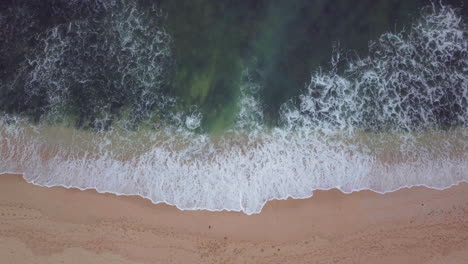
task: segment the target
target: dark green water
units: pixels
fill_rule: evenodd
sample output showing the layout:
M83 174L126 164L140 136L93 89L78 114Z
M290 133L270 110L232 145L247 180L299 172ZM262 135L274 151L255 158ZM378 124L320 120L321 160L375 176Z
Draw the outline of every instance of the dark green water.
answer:
M281 104L300 93L309 80L311 72L321 67L328 67L333 47L339 44L342 48L355 51L362 55L366 54L369 40L375 39L384 32L399 29L411 21L412 15L417 14L425 1L362 1L352 2L344 0L310 1L299 0L287 1L167 1L162 3L163 10L168 10L168 29L173 35L178 68L175 78L174 88L178 96L182 97L186 103L200 105L205 117L205 125L211 129L225 128L230 125L236 113L236 100L238 96L242 70L248 66L256 71L258 80L263 88L260 95L269 123L276 124L278 117L278 110Z
M251 77L260 88L257 95L267 124L278 126L280 105L300 94L310 81L310 75L320 69L329 70L333 50L344 50L347 56L367 56L369 42L386 32L397 32L416 20L422 7L428 5L429 1L385 0L368 0L350 1L346 0L230 1L192 0L164 1L133 1L120 0L115 2L94 0L72 1L68 0L18 1L7 0L0 3L0 81L0 111L26 116L37 122L54 111L63 113L72 125L82 128L107 128L117 119L130 118L133 126L138 126L139 122L151 118L155 124L169 122L167 116L176 111L191 112L194 108L203 115L201 128L205 131L223 131L232 125L239 110L238 103L244 72L248 69ZM113 25L128 22L133 38L127 50ZM167 48L162 44L155 44L151 38L158 30L166 33ZM170 55L148 58L152 51L151 46L170 49ZM56 110L50 94L62 95L67 101L64 107ZM69 23L78 23L74 32L64 33ZM52 29L58 27L59 37L49 41ZM53 81L38 80L32 73L47 74L41 78ZM156 75L151 74L160 66L163 70ZM460 7L459 1L444 1ZM105 116L107 121L94 124ZM39 68L46 60L50 65ZM146 26L141 28L135 26L141 22ZM66 38L64 45L55 44ZM40 53L51 46L55 48L46 52ZM61 52L58 59L52 53ZM176 99L163 101L160 97ZM466 7L461 11L466 15Z

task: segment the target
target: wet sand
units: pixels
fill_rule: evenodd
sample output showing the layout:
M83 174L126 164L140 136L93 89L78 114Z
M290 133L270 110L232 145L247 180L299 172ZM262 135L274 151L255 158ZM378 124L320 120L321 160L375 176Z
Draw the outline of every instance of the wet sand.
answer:
M463 183L442 191L419 187L405 189L382 195L367 191L344 194L337 190L316 191L313 197L305 200L270 201L260 214L249 216L235 212L182 211L164 204L154 205L148 200L139 197L119 196L59 187L49 188L35 186L24 181L20 175L0 175L0 263L208 263L468 263L468 183Z

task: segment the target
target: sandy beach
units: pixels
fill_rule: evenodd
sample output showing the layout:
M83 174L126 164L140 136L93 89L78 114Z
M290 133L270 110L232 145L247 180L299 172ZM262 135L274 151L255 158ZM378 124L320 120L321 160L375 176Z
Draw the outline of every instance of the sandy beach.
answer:
M383 195L367 191L344 194L337 190L316 191L311 199L299 200L273 201L268 203L260 214L249 216L236 212L181 211L174 207L162 204L156 205L141 197L118 196L74 189L40 187L28 183L19 175L0 175L0 262L6 264L15 263L468 263L468 183L463 183L442 191L419 187L401 190Z

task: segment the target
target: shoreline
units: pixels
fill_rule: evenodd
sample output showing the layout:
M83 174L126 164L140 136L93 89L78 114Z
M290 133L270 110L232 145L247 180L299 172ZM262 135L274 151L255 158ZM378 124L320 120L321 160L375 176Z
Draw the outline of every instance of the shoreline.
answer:
M468 183L461 183L444 190L438 190L421 187L406 188L386 194L380 194L367 190L345 194L338 190L314 191L313 198L268 201L260 214L248 215L241 212L183 211L167 204L153 204L150 200L137 196L119 196L109 193L101 194L94 190L67 189L63 187L42 187L27 183L21 175L0 174L0 259L5 263L62 263L73 263L74 259L87 260L96 263L318 263L440 263L462 263L468 259L468 225Z
M81 138L79 131L59 130L55 133L47 126L42 127L30 135L22 130L33 129L27 125L24 128L8 130L0 145L0 166L3 172L22 173L28 182L43 186L62 186L66 188L95 189L120 195L140 195L155 203L164 202L185 210L242 211L248 214L258 213L268 200L278 200L290 198L301 199L309 198L314 190L326 190L338 187L346 193L368 189L380 193L388 193L405 187L424 186L435 188L446 188L461 181L467 181L466 152L463 147L464 130L453 130L445 132L423 133L406 145L392 141L392 135L377 135L373 138L358 134L352 139L361 142L355 147L354 143L338 141L337 146L313 137L304 144L300 137L269 139L257 147L255 139L247 144L230 140L219 151L210 140L200 143L197 139L181 150L170 148L183 144L171 140L166 147L150 146L151 151L140 154L136 153L125 155L119 151L105 148L105 146L119 146L122 140ZM102 151L84 151L78 143L83 141L96 146L104 144ZM392 142L394 146L387 149L386 145ZM360 151L367 145L370 151ZM55 138L68 138L59 142ZM372 142L379 143L372 149ZM401 151L392 150L403 147Z
M30 184L41 187L50 188L55 188L55 187L73 190L75 189L81 191L94 191L99 194L120 196L127 197L138 197L150 201L154 205L158 205L162 204L174 207L181 211L196 211L219 212L238 212L247 215L253 215L260 214L265 206L270 202L292 200L304 200L313 198L315 191L326 191L337 190L343 194L350 194L358 192L367 191L382 195L391 193L406 189L411 189L417 187L421 187L429 189L443 191L462 184L468 184L468 180L460 180L445 187L440 188L429 186L425 184L418 184L410 186L403 186L396 189L385 191L381 191L365 188L348 191L343 190L339 187L335 187L324 189L320 189L320 188L312 190L310 196L302 197L290 195L285 198L273 198L264 202L261 207L260 212L247 213L243 210L239 211L227 209L218 209L196 208L183 209L178 206L167 201L162 201L154 202L150 197L142 196L138 194L128 194L106 191L101 191L94 187L84 188L61 185L41 185L27 179L24 173L14 172L0 172L0 177L3 175L19 175L25 181Z

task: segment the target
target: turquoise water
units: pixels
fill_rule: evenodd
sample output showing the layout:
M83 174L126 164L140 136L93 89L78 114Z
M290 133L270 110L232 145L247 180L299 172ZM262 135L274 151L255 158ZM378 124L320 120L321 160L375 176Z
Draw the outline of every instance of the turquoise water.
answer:
M28 181L47 186L57 185L124 194L137 194L158 202L174 204L183 209L236 210L251 213L259 212L265 201L290 197L307 198L313 190L337 187L346 192L363 189L385 192L408 186L421 185L443 188L467 179L468 55L466 8L456 1L433 4L426 1L351 1L339 0L317 1L152 1L50 0L46 1L3 1L0 5L0 144L0 171L23 172Z

